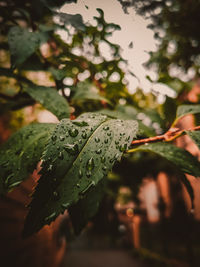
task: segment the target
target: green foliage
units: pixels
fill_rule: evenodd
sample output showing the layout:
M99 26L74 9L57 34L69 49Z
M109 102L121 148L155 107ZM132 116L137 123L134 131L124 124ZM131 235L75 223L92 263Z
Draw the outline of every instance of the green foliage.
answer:
M169 161L176 165L183 173L187 173L197 177L200 176L200 164L198 160L191 154L187 151L181 148L179 148L171 144L167 143L154 143L152 144L147 144L139 146L139 147L132 150L129 150L129 152L138 151L146 151L155 153L165 158Z
M29 235L38 230L44 225L51 222L61 213L79 200L81 196L87 193L88 189L98 184L101 179L105 176L112 167L115 162L121 158L122 154L129 146L132 140L136 136L137 130L137 121L119 120L110 119L104 115L92 113L86 113L72 121L65 119L60 122L53 133L44 153L40 181L33 196L33 200L30 206L30 210L25 224L24 235Z
M86 195L79 199L79 200L76 204L71 206L69 209L69 211L73 226L75 234L80 234L81 230L85 227L88 222L88 220L92 218L97 212L99 207L99 205L105 193L105 179L102 179L96 186L89 189Z
M198 131L186 131L187 134L196 144L200 149L200 132Z
M10 29L10 30L8 34L8 43L10 48L11 60L13 68L17 67L16 66L21 64L37 50L41 44L46 38L44 39L45 36L40 33L27 31L29 30L28 29L24 29L20 27L16 26L15 26Z
M18 185L32 173L40 161L42 161L41 177L35 190L26 221L23 235L28 236L42 228L45 224L49 224L60 214L68 208L75 233L79 233L96 212L104 195L107 191L110 180L106 177L115 164L116 184L112 183L112 197L117 197L117 189L121 186L128 186L132 190L133 198L136 202L139 188L143 178L150 173L155 176L161 171L169 170L173 173L177 170L193 201L194 196L192 188L184 173L200 176L200 165L198 160L188 152L173 145L159 142L154 144L147 144L130 149L124 158L124 162L117 163L130 146L133 139L140 139L157 135L163 133L172 126L182 117L188 114L195 114L200 112L200 105L184 104L179 106L176 113L177 104L182 104L180 100L168 98L163 105L157 105L155 95L151 94L145 95L140 89L133 95L128 92L126 80L126 73L135 75L121 66L122 62L127 68L127 62L122 57L119 45L111 43L109 38L115 30L120 30L120 25L105 22L103 10L97 8L98 16L94 17L97 23L97 27L84 22L80 14L75 15L57 12L64 3L76 3L76 0L61 1L45 0L27 1L9 0L0 5L0 26L1 30L0 37L1 42L0 51L5 57L5 61L0 62L0 81L2 85L0 92L0 104L1 114L16 110L39 103L61 120L58 124L31 124L19 130L1 147L0 156L0 193L5 193ZM171 22L164 31L168 34L161 43L158 52L152 54L150 63L155 63L159 70L159 82L167 84L178 93L192 85L186 84L177 78L173 79L165 70L169 63L176 63L186 70L191 65L187 57L181 62L182 57L187 51L187 47L190 34L181 42L183 50L179 49L170 57L167 53L169 38L173 39L178 36L176 47L180 48L179 34L174 32L174 27ZM144 1L143 9L138 8L139 12L144 14L161 6L161 11L157 18L153 15L153 21L156 29L173 18L172 14L176 13L173 8L177 6L177 15L188 5L185 0L182 8L179 1L170 1L172 9L166 7L164 1ZM185 131L196 144L200 147L199 131ZM110 52L110 59L106 60L100 48L101 43L106 44ZM180 27L182 17L175 16L175 21ZM131 5L132 1L121 1L126 8ZM189 52L189 56L198 55L198 49ZM40 74L45 74L45 79L41 84ZM197 40L195 34L189 42ZM116 81L112 81L112 75L118 77ZM68 37L67 43L63 39L64 35ZM57 30L62 30L63 36L59 34ZM185 12L183 17L191 16ZM74 121L69 118L77 117ZM197 14L194 9L192 14ZM186 36L184 31L181 36Z
M200 113L200 105L189 104L187 105L180 105L177 110L176 116L176 120L177 120L186 115L191 114L195 114Z
M61 95L59 95L55 88L40 86L33 85L29 85L25 87L24 86L24 91L28 93L32 98L41 104L48 110L52 112L59 120L69 117L70 112L69 111L69 106L67 102Z
M10 139L1 147L0 156L0 170L1 174L0 185L0 193L4 193L10 190L14 187L18 185L31 174L36 167L38 162L39 162L46 143L49 137L55 126L54 124L45 123L43 124L34 123L24 127L10 137Z
M99 94L97 88L91 85L90 83L86 82L81 82L73 89L75 89L75 93L72 98L73 101L75 102L80 101L80 102L89 100L98 101L103 101L107 103L110 103L110 101L104 97Z

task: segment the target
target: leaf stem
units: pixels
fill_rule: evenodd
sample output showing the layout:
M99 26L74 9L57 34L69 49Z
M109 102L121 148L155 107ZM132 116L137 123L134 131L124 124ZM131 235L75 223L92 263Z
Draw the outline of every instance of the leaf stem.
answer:
M185 133L186 129L181 130L177 128L170 128L165 134L158 136L146 138L138 140L134 140L132 141L132 145L140 145L148 143L157 142L161 141L170 142L179 137L182 135L183 135L187 134ZM188 131L196 131L200 130L200 126L195 126L197 127L193 127L186 130Z

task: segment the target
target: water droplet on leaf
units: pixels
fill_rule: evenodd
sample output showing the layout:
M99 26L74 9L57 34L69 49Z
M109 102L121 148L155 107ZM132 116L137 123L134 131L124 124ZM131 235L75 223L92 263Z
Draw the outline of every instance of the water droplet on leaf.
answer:
M73 155L76 155L79 151L78 145L76 144L65 144L64 147L64 149L68 152Z
M109 126L104 126L103 129L104 130L106 131L109 130Z
M99 148L96 152L97 154L101 154L102 150L100 149Z
M90 178L91 176L91 171L87 171L86 174L87 178Z
M63 136L61 136L59 137L60 141L64 141L65 137Z
M83 175L83 173L81 169L79 171L79 177L80 179Z
M100 139L97 137L95 137L95 142L98 143L100 142Z
M106 159L104 158L106 157L102 157L101 160L102 163L104 163Z
M56 141L57 137L56 135L52 135L51 139L53 140L51 141Z
M64 158L63 153L64 152L59 152L58 158L62 160Z
M86 139L87 137L87 133L85 132L83 132L81 136L82 136L82 138Z
M73 128L69 130L69 135L72 137L76 137L78 134L79 133L77 129L75 128Z
M127 148L127 144L124 144L119 146L119 150L122 152L126 151Z
M94 166L94 161L93 157L89 159L87 163L87 170L92 171L90 170L94 170L93 169L95 165Z

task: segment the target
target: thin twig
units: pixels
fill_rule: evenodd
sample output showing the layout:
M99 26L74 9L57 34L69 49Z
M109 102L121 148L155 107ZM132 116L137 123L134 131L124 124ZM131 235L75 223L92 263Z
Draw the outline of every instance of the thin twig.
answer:
M161 141L170 142L179 137L182 135L186 134L185 131L196 131L200 130L200 126L197 126L192 128L181 130L177 128L170 128L165 134L158 136L146 138L138 140L134 140L132 141L132 145L140 145L148 143L157 142Z

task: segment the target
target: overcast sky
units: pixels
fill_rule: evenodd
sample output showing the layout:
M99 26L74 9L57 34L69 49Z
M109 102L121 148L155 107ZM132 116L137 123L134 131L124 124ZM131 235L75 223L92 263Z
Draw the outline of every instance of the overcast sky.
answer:
M121 26L121 30L114 33L110 40L114 43L119 44L123 50L122 55L124 58L128 60L130 69L139 79L141 83L138 84L138 80L131 76L128 77L130 85L129 86L130 92L134 92L134 91L138 85L147 93L153 85L144 77L148 74L153 80L156 79L156 73L155 73L144 68L143 64L147 61L149 57L147 52L151 51L155 51L156 47L156 42L153 36L153 31L147 28L149 21L140 16L136 15L133 9L130 10L129 14L124 13L120 4L117 0L78 0L78 4L68 4L63 7L60 11L73 14L79 13L82 15L85 22L93 22L93 16L99 15L95 8L100 8L104 11L105 19L108 22L119 24ZM129 48L129 44L132 42L133 44L133 48ZM88 5L88 9L84 7Z

